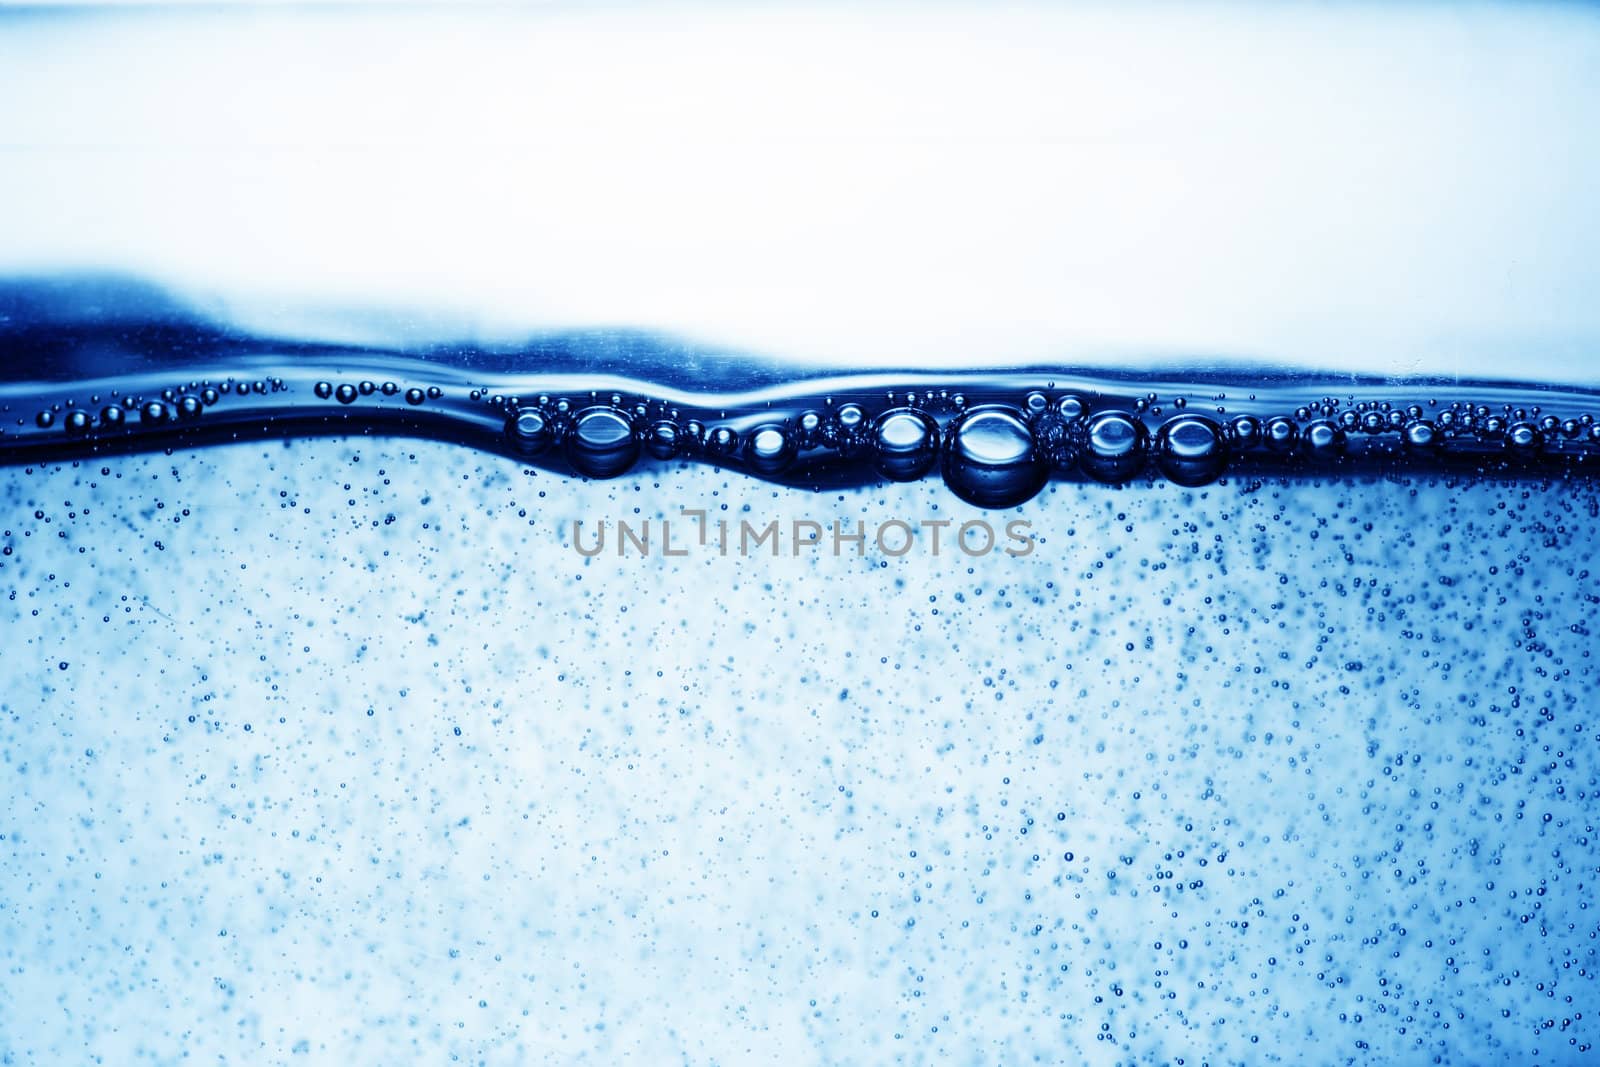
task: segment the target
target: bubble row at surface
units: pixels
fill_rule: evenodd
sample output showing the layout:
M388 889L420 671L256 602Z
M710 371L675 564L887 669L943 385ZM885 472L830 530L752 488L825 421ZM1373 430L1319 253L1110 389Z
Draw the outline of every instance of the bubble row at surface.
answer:
M32 422L40 430L59 430L69 436L82 436L100 432L112 432L140 427L159 428L196 421L207 411L232 396L248 399L291 394L295 388L281 377L217 381L199 380L157 390L111 389L103 396L91 393L83 404L72 398L39 409ZM445 392L438 386L401 388L395 381L342 383L320 380L310 386L316 398L348 405L365 396L402 397L411 407L442 398Z
M393 381L385 380L381 384L369 379L363 379L354 384L348 383L335 384L325 380L317 381L312 388L318 399L334 399L343 404L351 404L360 398L378 394L389 398L401 394L401 387ZM442 390L436 386L425 389L413 386L405 389L403 395L405 402L413 406L420 405L428 399L437 399L442 396Z
M708 398L684 393L673 402L651 397L649 383L628 383L641 392L498 393L465 385L404 385L380 373L341 380L285 368L285 377L216 378L177 385L132 377L75 394L66 386L52 403L34 393L13 433L0 432L0 459L238 439L243 434L410 432L492 449L596 479L620 476L646 455L660 461L694 457L795 485L882 478L911 482L938 468L953 493L987 508L1011 506L1035 495L1051 477L1081 477L1116 485L1152 473L1189 487L1207 484L1231 470L1307 467L1362 457L1527 470L1600 465L1600 430L1588 395L1499 390L1512 403L1491 404L1432 399L1415 403L1286 394L1280 383L1262 383L1269 396L1186 395L1130 394L1108 379L1106 390L1036 388L1027 382L972 381L970 389L872 389L846 379L809 393L803 381L776 391L723 397L715 408Z
M82 404L72 400L42 408L35 414L34 423L40 430L49 430L58 426L67 435L81 436L96 431L117 431L136 425L156 426L194 420L232 393L242 397L269 395L284 392L288 387L281 377L222 382L192 381L184 385L165 388L152 395L112 389L104 395L90 394Z
M1150 428L1146 420L1163 416L1154 393L1127 406L1097 409L1075 393L1053 397L1035 390L1018 405L988 402L969 405L961 394L931 396L919 407L914 394L871 415L861 403L826 404L741 429L731 424L650 414L650 404L625 405L620 395L578 406L571 399L542 397L530 404L497 396L483 398L507 410L506 435L518 453L532 457L558 445L576 473L599 479L624 473L646 452L660 461L698 454L714 460L736 462L763 476L783 475L804 455L818 450L869 461L883 477L901 482L921 478L938 463L946 483L960 498L985 507L1011 506L1035 495L1053 472L1077 472L1097 481L1117 485L1153 466L1164 477L1186 486L1204 485L1223 475L1231 458L1252 453L1332 461L1345 455L1353 438L1371 438L1378 447L1424 454L1463 441L1500 447L1508 456L1535 456L1552 440L1600 444L1600 426L1590 414L1563 419L1508 405L1502 412L1466 403L1397 406L1387 401L1346 405L1331 397L1282 415L1233 414L1219 407L1216 417L1191 410L1183 397L1170 403L1175 412Z

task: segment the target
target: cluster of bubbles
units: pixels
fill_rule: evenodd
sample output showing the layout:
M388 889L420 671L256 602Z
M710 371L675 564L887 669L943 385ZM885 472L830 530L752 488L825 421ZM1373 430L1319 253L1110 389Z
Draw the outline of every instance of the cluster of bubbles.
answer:
M363 379L354 384L346 383L335 384L325 380L317 381L313 387L314 394L321 400L333 399L344 405L352 404L359 398L379 394L385 397L395 397L401 393L401 387L393 381L386 380L381 383ZM425 389L413 386L405 389L403 395L405 402L413 406L422 405L427 399L439 399L442 395L442 390L436 386Z
M507 436L520 454L532 456L558 446L575 472L594 478L612 477L629 469L644 452L660 461L695 455L743 465L755 473L772 477L784 473L804 452L822 450L849 458L870 457L880 472L891 480L908 481L922 477L938 460L942 429L932 414L909 404L888 408L872 418L858 403L823 404L824 411L810 409L745 426L728 423L717 424L672 411L652 417L650 404L625 405L620 394L579 407L571 399L542 396L530 404L497 396L485 398L508 409Z
M111 432L140 426L154 428L196 420L207 410L232 395L245 398L262 397L289 392L291 388L281 377L213 381L201 380L162 389L156 394L110 389L105 397L90 394L85 404L70 399L38 410L33 424L40 430L60 429L69 436L82 436L97 432ZM317 398L352 405L358 398L378 394L389 398L401 395L401 387L394 381L341 383L319 380L311 388ZM411 386L403 391L404 400L413 407L443 397L443 390L435 385L426 389Z
M153 426L192 421L233 393L242 397L267 395L286 391L288 387L281 377L220 382L198 381L162 389L157 396L111 389L105 397L92 393L83 404L70 400L41 409L35 416L34 423L42 431L58 426L69 436L83 436L95 431L117 431L137 425Z
M985 508L1010 506L1033 497L1053 472L1073 472L1107 484L1125 483L1152 466L1164 477L1184 486L1200 486L1220 478L1231 457L1253 452L1331 461L1345 454L1352 437L1387 435L1398 449L1426 452L1463 437L1500 444L1512 454L1534 455L1556 438L1600 444L1600 426L1590 414L1564 419L1519 407L1499 411L1467 403L1400 406L1376 401L1346 405L1331 397L1283 415L1228 414L1220 407L1215 416L1189 410L1186 399L1175 399L1166 418L1152 393L1125 407L1094 408L1083 396L1033 391L1021 403L967 403L963 396L941 393L918 404L914 393L872 415L859 403L825 404L743 428L665 413L652 416L650 404L627 406L619 395L579 406L569 399L481 397L508 410L506 435L518 452L532 456L558 446L576 473L595 478L613 477L629 469L645 451L661 461L696 453L718 461L739 462L764 477L783 474L804 454L818 449L870 462L883 477L900 482L919 479L937 464L953 493Z

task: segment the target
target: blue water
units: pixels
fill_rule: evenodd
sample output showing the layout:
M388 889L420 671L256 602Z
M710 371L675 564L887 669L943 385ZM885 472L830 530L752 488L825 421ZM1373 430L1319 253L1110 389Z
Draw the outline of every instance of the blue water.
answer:
M295 436L15 465L0 470L1 663L0 1049L14 1062L468 1061L903 1062L1578 1062L1593 1050L1597 963L1593 624L1600 595L1600 490L1582 471L1299 468L1185 488L1149 467L1118 485L1056 477L1017 507L964 502L938 476L819 489L779 485L693 458L649 462L602 482L442 441ZM865 544L723 552L693 537L692 510L711 521L864 527ZM929 551L924 524L942 522L1025 525L1027 552ZM679 522L685 553L582 552L599 524ZM896 520L917 528L917 550L891 556L870 535Z
M1568 1064L1596 1059L1596 618L1600 602L1600 211L1600 19L1585 5L895 5L73 5L0 9L0 1063Z

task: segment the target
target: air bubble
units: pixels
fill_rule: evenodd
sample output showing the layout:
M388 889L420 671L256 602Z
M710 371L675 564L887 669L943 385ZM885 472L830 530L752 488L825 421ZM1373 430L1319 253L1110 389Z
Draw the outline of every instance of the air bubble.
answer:
M939 430L937 423L925 413L909 408L896 408L882 413L875 422L873 433L873 445L876 468L887 478L894 481L907 482L921 478L931 467L938 457Z
M1232 420L1229 427L1236 447L1243 449L1249 449L1257 446L1261 443L1263 436L1262 424L1255 416L1247 415L1239 415Z
M780 426L766 425L755 429L749 436L746 450L748 462L752 470L765 474L775 474L787 467L796 454L795 445Z
M1086 404L1080 397L1073 395L1065 395L1058 399L1055 406L1056 413L1062 418L1070 422L1082 418L1087 410Z
M1410 447L1421 449L1431 447L1439 443L1440 439L1438 431L1432 422L1425 420L1418 420L1407 425L1403 431L1405 443Z
M1081 467L1091 478L1108 484L1125 481L1133 476L1143 464L1148 434L1142 422L1131 414L1121 411L1103 411L1091 417L1085 429L1085 445L1080 458Z
M542 410L530 407L517 410L507 422L507 434L518 451L526 455L539 454L554 441L554 430L550 420Z
M1264 426L1264 439L1269 448L1279 452L1289 452L1293 447L1300 436L1295 422L1286 417L1278 416L1269 419Z
M656 460L670 460L678 455L682 444L680 432L676 424L668 420L659 420L649 427L645 440L645 448Z
M981 507L1009 507L1030 499L1042 488L1048 472L1021 413L1015 409L1001 405L981 405L967 410L951 429L943 470L945 482L958 497Z
M799 419L799 428L802 447L814 447L820 439L823 422L821 414L813 410L807 410L802 413Z
M1526 453L1536 451L1543 445L1544 437L1539 428L1527 422L1519 422L1512 425L1506 433L1507 442L1513 450Z
M358 396L357 388L347 383L339 385L335 391L335 397L341 404L349 404L354 402Z
M824 431L833 445L846 457L855 457L871 445L868 435L865 411L859 404L847 403L839 408L831 425L826 427Z
M1309 423L1303 430L1302 439L1307 453L1316 459L1331 459L1342 453L1346 442L1345 431L1330 419L1318 419Z
M584 409L575 416L572 427L565 440L565 456L575 471L592 478L607 478L614 477L628 470L638 458L640 445L631 422L625 414L611 407L597 406Z
M1205 415L1184 414L1171 418L1158 429L1155 446L1157 465L1170 480L1185 486L1199 486L1213 481L1220 475L1226 460L1226 447L1220 426Z

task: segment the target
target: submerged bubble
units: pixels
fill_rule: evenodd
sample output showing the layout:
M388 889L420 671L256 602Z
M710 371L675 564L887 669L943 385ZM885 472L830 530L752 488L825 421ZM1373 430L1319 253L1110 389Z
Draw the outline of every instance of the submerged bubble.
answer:
M347 404L353 403L358 398L358 392L356 388L347 383L339 385L335 391L335 397L340 403Z
M955 494L970 503L985 507L1008 507L1030 499L1043 487L1048 471L1021 412L1003 405L981 405L967 410L951 428L943 468L944 480Z
M1107 483L1123 482L1132 477L1143 466L1147 435L1143 422L1125 411L1101 411L1089 419L1085 431L1085 444L1079 461L1085 473L1096 480Z
M413 387L406 390L405 395L406 402L411 405L420 405L425 399L423 391L419 388Z
M932 466L938 455L939 431L937 422L928 414L909 408L896 408L884 412L877 418L873 432L875 466L884 476L895 481L912 481L922 477Z
M67 412L64 418L64 429L71 434L82 434L87 432L91 425L91 417L85 412L74 409Z
M575 416L572 427L565 440L565 454L574 471L592 478L608 478L617 476L631 467L638 457L640 446L631 422L624 413L608 406L596 406L582 410Z

